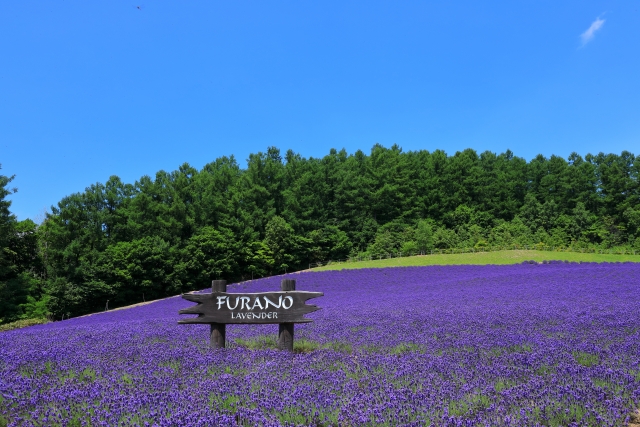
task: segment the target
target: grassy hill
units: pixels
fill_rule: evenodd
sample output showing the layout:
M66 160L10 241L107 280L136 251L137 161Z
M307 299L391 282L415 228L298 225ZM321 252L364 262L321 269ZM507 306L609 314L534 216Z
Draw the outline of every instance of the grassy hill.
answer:
M640 262L640 255L600 254L572 252L562 252L527 250L503 250L505 251L484 252L453 254L440 254L394 258L378 260L351 262L335 263L311 269L314 271L368 268L401 267L406 266L449 265L474 264L478 265L489 264L516 264L527 260L531 260L539 262L551 260L556 260L580 262Z

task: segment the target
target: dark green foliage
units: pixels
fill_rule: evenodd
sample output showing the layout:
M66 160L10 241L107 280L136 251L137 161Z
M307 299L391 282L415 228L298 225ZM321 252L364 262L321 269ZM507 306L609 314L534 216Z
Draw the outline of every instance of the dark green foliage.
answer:
M241 169L233 157L222 157L197 170L185 163L173 172L162 171L127 185L114 175L104 184L98 183L62 199L39 227L29 220L18 223L9 211L10 177L0 176L0 318L6 321L29 317L78 315L105 308L108 299L110 308L206 287L212 279L242 280L301 269L314 263L356 256L385 257L389 254L415 254L460 248L546 246L607 249L614 247L640 251L640 160L629 152L580 156L574 152L567 158L538 156L528 162L509 151L499 154L468 149L449 156L442 150L405 152L397 145L387 148L376 144L368 155L360 150L353 154L333 149L323 158L304 158L290 150L283 156L275 146L248 157L246 169Z
M296 237L293 229L284 219L276 215L270 219L265 228L264 244L268 250L268 254L273 261L273 267L277 273L284 272L291 264L294 260L293 252L296 252Z
M12 181L13 176L9 177L0 175L0 322L9 322L18 319L20 314L19 304L25 302L27 294L26 290L21 282L19 275L19 269L17 263L19 254L15 252L14 243L16 236L16 218L10 213L9 209L11 202L5 198L16 190L5 188Z
M46 297L43 297L40 276L42 272L42 263L39 255L37 230L36 224L32 220L17 221L14 215L9 210L11 202L5 198L17 190L6 188L13 178L0 175L0 323L11 322L29 317L45 317L48 313L46 306Z

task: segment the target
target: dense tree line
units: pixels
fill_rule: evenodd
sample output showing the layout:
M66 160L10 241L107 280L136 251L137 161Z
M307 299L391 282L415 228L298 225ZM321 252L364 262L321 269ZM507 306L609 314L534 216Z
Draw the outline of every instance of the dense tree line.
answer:
M244 170L233 157L222 157L197 170L186 163L173 172L159 171L154 178L144 176L134 183L125 183L115 176L62 199L39 227L30 220L19 222L10 214L6 187L12 178L2 176L0 199L1 237L0 280L0 317L5 321L49 312L56 318L104 309L107 299L112 307L203 288L214 278L237 280L282 273L306 267L309 263L364 254L375 256L391 252L408 254L440 248L546 244L559 247L640 248L640 159L630 153L587 155L572 154L567 158L538 156L528 162L508 151L499 155L470 149L448 156L443 150L403 152L397 145L387 148L376 144L368 155L361 151L351 154L333 149L324 158L304 158L290 150L283 157L277 148L250 155Z
M7 187L15 177L0 175L0 323L17 319L22 317L27 318L45 317L50 312L48 306L48 297L43 293L44 280L41 274L44 270L41 260L38 244L37 225L31 220L17 221L16 217L10 212L10 202L6 198L17 190Z

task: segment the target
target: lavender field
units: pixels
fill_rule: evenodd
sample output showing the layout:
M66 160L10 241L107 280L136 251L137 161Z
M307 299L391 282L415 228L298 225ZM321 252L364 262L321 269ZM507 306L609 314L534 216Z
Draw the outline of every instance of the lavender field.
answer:
M440 266L312 272L269 278L229 287L229 291L277 291L282 277L297 279L297 290L322 291L326 296L309 301L323 309L309 315L315 322L296 326L297 354L283 353L273 349L278 325L227 325L228 349L213 351L207 348L208 325L178 325L178 310L194 305L177 297L138 307L0 333L0 426L210 426L214 425L273 426L623 426L640 403L640 264L551 263L498 266Z

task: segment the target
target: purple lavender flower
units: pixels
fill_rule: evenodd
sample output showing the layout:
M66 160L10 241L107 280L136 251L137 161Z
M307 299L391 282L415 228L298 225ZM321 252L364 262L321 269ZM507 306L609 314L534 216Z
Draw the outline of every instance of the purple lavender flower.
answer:
M372 269L293 274L231 285L228 290L259 292L278 290L283 277L297 279L297 289L324 292L325 296L313 301L323 309L308 315L315 322L296 326L296 342L307 352L290 354L272 349L278 325L227 325L228 349L212 351L207 346L208 325L177 325L178 311L193 304L177 297L137 307L0 333L0 426L4 420L10 426L141 426L209 426L213 425L310 426L424 425L445 426L621 426L640 403L640 324L639 307L640 264L608 264L530 263L510 266L461 266Z

